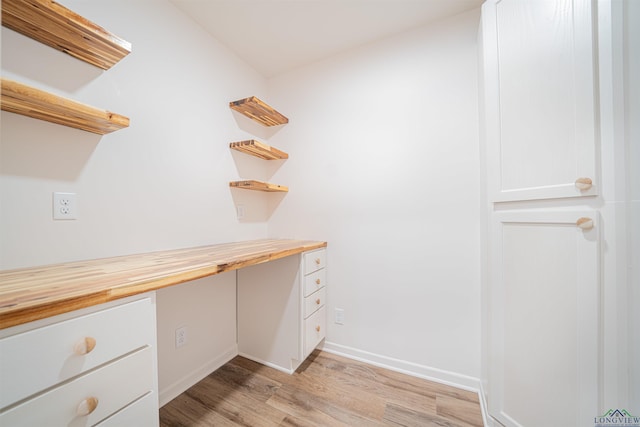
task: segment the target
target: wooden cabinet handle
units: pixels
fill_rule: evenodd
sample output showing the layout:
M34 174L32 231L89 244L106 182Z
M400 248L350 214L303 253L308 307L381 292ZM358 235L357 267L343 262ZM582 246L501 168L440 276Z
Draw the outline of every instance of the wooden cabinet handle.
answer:
M96 340L92 337L86 337L79 341L78 341L74 347L74 353L78 355L85 355L91 352L95 348L96 344Z
M98 399L94 397L89 397L81 401L76 410L77 416L86 416L90 414L97 408L98 404Z
M318 279L316 279L315 283L318 285L320 285L321 281L319 277Z
M315 327L317 328L315 328L317 332L320 332L321 328L319 324L318 326Z
M594 227L594 223L592 219L587 217L581 217L576 221L576 225L580 228L584 230L589 230L593 228Z
M575 185L580 191L584 191L589 190L592 186L592 181L590 178L586 177L581 177L583 178L579 178L575 181Z
M318 266L319 264L320 266L321 260L320 258L316 258L315 261L315 262Z
M319 298L317 299L316 300L316 304L319 305L320 305L321 301L321 299Z

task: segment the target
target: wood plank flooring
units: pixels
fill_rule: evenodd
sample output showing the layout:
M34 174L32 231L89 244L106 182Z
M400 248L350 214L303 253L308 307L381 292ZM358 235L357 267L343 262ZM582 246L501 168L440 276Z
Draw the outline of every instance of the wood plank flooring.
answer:
M406 426L475 427L483 425L480 407L477 394L380 368L325 352L316 350L292 376L241 357L235 358L160 409L160 423L161 427L192 426L248 426L252 427L289 426L307 427L316 426Z

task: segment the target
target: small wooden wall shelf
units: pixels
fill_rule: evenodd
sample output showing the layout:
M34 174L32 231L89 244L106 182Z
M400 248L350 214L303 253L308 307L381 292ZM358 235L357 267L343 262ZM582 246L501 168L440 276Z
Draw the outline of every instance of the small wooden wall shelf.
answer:
M10 80L2 78L1 83L1 109L7 111L50 122L79 129L98 134L106 134L129 126L129 118L104 110L93 107L65 98Z
M40 42L105 70L110 68L131 52L131 44L72 11L51 0L2 0L2 25Z
M277 111L273 108L256 97L251 97L239 100L230 102L230 108L235 110L265 126L273 126L285 124L289 122L289 119Z
M251 190L267 192L288 192L288 187L271 183L254 180L245 180L241 181L233 181L229 183L229 187Z
M288 154L266 144L256 140L247 140L243 141L235 142L230 143L230 148L266 160L273 160L288 159Z

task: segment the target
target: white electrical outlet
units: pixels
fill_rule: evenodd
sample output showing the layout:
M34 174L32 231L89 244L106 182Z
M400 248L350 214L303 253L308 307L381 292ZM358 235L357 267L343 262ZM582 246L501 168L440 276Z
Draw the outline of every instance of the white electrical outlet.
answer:
M76 193L71 193L53 192L53 219L60 220L73 220L77 219L77 212Z
M244 218L245 214L245 206L241 204L239 204L236 206L237 214L237 219L240 220Z
M336 308L335 309L335 323L338 324L343 325L344 323L344 309Z
M175 348L179 348L187 344L187 327L185 326L177 329L176 328L175 335Z

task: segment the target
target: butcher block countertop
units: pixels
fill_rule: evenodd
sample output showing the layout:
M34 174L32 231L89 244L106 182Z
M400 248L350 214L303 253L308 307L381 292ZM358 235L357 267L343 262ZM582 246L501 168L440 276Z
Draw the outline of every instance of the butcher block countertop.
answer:
M0 330L9 327L138 294L212 275L270 261L311 250L326 247L327 242L315 241L276 239L265 239L139 254L19 269L0 271Z

